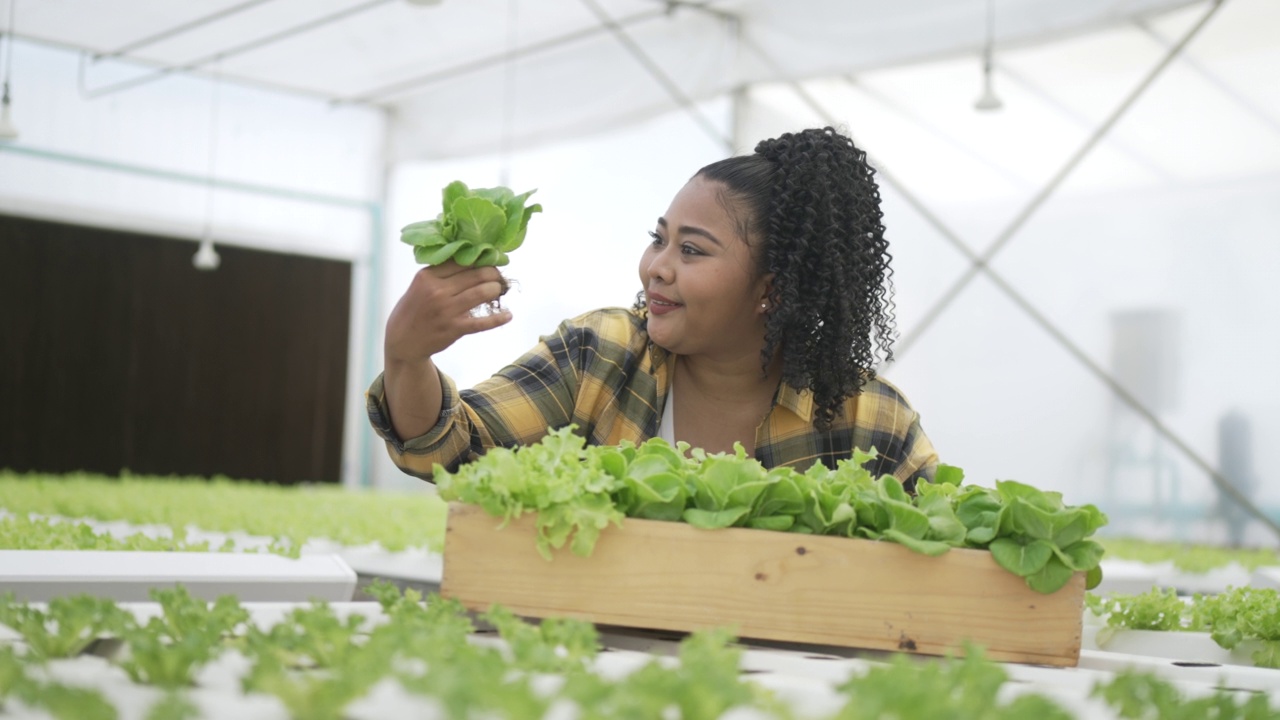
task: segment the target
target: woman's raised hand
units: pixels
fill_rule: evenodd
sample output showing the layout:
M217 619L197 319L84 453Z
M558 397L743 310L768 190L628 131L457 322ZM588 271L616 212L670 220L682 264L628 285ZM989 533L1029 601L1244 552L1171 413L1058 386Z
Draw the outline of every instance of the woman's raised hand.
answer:
M506 284L496 267L469 268L450 261L419 270L391 313L387 323L384 349L386 363L420 364L447 348L464 335L485 331L506 324L513 316L504 308L486 316L471 316L471 310L479 305L496 300L505 292Z

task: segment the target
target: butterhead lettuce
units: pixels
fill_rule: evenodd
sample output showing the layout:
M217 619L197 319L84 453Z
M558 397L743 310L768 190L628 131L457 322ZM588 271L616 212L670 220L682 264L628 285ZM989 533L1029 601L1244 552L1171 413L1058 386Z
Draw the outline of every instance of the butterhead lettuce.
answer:
M435 219L410 224L401 230L401 240L414 247L415 259L419 264L438 265L451 259L464 266L503 266L509 262L508 255L524 242L528 223L533 213L542 211L541 204L525 205L533 190L517 195L505 187L471 189L462 181L454 181L443 189L443 210Z

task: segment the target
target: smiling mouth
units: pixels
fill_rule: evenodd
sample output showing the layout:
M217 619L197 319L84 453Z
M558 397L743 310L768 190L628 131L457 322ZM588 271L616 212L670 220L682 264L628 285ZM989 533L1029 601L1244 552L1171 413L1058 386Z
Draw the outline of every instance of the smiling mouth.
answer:
M653 316L663 315L674 311L683 307L682 304L674 302L655 293L647 295L647 300L649 311Z

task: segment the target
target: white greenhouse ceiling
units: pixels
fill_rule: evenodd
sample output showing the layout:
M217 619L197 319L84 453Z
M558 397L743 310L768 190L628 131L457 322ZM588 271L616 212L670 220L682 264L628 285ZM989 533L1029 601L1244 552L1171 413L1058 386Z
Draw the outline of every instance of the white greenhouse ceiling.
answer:
M979 52L985 42L990 17L997 47L1010 47L1103 28L1193 4L1190 0L992 0L990 14L987 0L735 0L691 2L648 0L147 0L12 0L16 36L83 52L82 92L97 98L163 79L174 73L219 74L228 80L345 103L376 105L391 112L390 160L438 158L496 151L502 136L508 149L533 146L548 139L607 130L705 100L747 84L853 73L899 64Z

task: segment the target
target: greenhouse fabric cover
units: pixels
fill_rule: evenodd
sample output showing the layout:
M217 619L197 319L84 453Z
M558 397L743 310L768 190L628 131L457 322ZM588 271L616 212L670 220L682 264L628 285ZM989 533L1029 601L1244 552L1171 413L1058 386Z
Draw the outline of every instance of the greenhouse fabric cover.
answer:
M536 3L507 0L190 0L180 3L134 0L99 3L92 0L17 0L18 36L93 53L82 79L88 92L112 92L122 73L102 63L133 65L124 82L144 82L177 70L221 75L228 80L318 96L340 103L374 104L392 111L388 162L513 151L553 140L614 129L754 83L828 76L979 51L985 42L989 14L984 0L918 0L906 3L853 0L663 2L656 0L540 0ZM1000 48L1093 30L1190 4L1185 0L993 0L994 37Z

